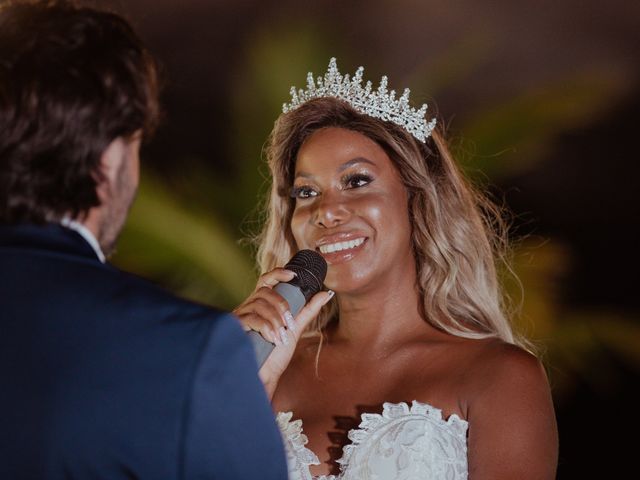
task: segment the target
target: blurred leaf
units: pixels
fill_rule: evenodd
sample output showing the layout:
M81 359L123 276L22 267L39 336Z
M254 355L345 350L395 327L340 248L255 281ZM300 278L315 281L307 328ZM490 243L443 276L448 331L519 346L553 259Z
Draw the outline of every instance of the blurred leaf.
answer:
M491 52L494 47L495 39L484 31L477 30L459 38L456 42L444 49L436 58L424 56L406 81L406 85L414 85L411 96L412 103L419 104L425 102L429 104L430 113L436 113L432 108L438 104L438 92L453 89L459 84L464 88L469 76L491 57Z
M553 239L542 242L531 237L516 245L511 265L521 284L507 275L505 285L510 296L517 298L522 295L521 313L514 316L515 328L538 346L544 361L548 368L556 400L561 403L568 398L578 381L590 386L594 391L609 392L619 389L621 380L617 372L618 367L611 357L611 353L626 361L630 368L640 372L640 326L636 320L610 311L581 311L563 304L563 284L565 276L571 267L571 259L569 246Z
M593 118L611 104L613 98L619 96L627 87L628 80L612 72L581 72L570 78L537 88L492 109L480 112L461 128L466 138L471 139L474 148L466 148L475 151L473 158L474 169L478 169L494 179L500 176L511 175L523 169L529 168L531 163L546 158L546 150L550 147L550 143L559 133L576 129L591 122Z
M128 270L159 282L176 292L191 299L216 304L221 307L230 308L238 304L253 287L255 279L252 263L244 251L237 245L236 236L215 219L212 213L204 213L195 208L182 206L160 183L144 174L138 196L131 211L127 224L119 243L119 251L114 260L117 264L125 265Z
M614 350L629 362L629 364L640 371L640 325L637 318L633 319L620 316L611 313L599 315L599 321L593 323L593 329L597 336L610 348Z
M289 100L289 91L292 84L302 88L306 83L307 71L325 71L330 55L337 55L327 44L326 29L322 29L310 19L280 25L269 25L268 29L255 32L255 38L247 43L249 49L243 57L246 61L239 65L230 99L232 114L231 139L237 162L237 178L234 184L237 201L242 204L245 212L254 212L261 196L266 190L268 171L263 161L262 149L277 117L282 113L282 104Z
M544 241L530 237L520 243L515 247L511 262L511 267L516 276L503 274L508 295L513 299L519 299L520 309L514 320L516 329L535 342L545 342L552 336L557 327L556 323L560 308L559 299L562 295L561 286L562 275L567 271L570 265L570 251L567 246L557 241Z

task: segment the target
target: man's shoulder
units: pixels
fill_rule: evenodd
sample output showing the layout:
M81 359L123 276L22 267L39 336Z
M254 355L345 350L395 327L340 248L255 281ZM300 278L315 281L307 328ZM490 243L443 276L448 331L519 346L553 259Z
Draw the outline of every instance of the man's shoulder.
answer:
M89 247L76 233L54 226L44 228L20 226L0 229L0 269L4 274L0 279L0 301L6 313L5 318L17 315L47 324L58 322L62 319L88 334L106 329L108 325L136 333L153 331L158 335L179 331L179 335L191 335L196 339L207 332L215 324L237 324L227 312L180 297L162 286L136 274L122 270L111 264L99 262Z
M110 268L110 274L113 278L111 283L116 295L115 304L119 302L129 308L138 308L146 310L153 310L159 312L164 312L164 315L176 315L194 317L217 317L232 316L228 312L213 306L204 304L197 301L185 298L169 291L165 287L132 273L114 268ZM115 294L111 291L110 295Z
M155 282L133 273L114 267L106 268L105 274L111 277L108 281L110 280L116 288L123 290L126 297L148 297L159 303L171 303L179 304L186 307L201 308L208 308L193 301L188 300L171 292L166 288Z

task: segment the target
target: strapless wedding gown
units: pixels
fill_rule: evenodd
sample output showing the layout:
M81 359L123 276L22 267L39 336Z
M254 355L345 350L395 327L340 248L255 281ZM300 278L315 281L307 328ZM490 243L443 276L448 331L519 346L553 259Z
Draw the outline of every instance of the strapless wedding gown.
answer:
M303 433L302 420L292 420L292 412L278 413L277 422L283 435L289 471L289 480L456 480L467 479L467 435L468 423L454 414L444 421L441 410L415 400L410 407L407 403L384 403L382 414L362 413L360 427L349 431L348 436L352 443L343 447L343 457L337 461L340 466L340 474L316 477L310 475L309 466L320 464L317 456L305 446L309 440Z

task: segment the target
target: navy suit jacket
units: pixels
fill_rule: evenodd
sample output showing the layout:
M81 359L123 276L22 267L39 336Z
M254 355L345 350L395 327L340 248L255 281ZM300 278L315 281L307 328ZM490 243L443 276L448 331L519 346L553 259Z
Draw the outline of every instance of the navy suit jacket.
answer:
M257 373L256 362L249 342L234 316L176 298L147 282L99 261L88 243L76 232L57 225L0 225L0 479L285 479L287 474L280 434Z

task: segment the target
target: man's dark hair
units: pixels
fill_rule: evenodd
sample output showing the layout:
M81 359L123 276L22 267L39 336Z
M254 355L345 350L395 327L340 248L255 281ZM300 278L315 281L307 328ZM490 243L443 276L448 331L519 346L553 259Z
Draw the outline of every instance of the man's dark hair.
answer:
M40 223L57 219L67 214L73 218L84 215L90 208L100 204L96 191L97 184L102 178L99 167L101 155L116 137L129 137L140 129L146 137L152 132L158 119L158 82L155 62L129 24L118 15L80 6L68 1L10 1L0 3L0 223Z

